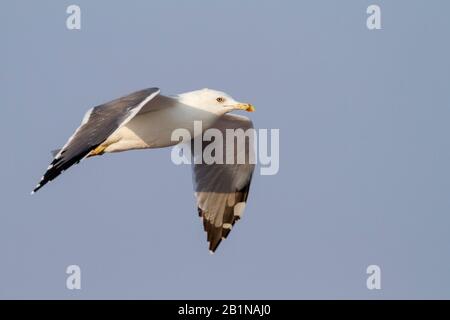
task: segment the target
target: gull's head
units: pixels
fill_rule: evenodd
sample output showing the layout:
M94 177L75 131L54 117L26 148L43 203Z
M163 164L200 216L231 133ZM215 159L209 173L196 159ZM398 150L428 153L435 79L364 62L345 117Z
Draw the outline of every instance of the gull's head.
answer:
M252 104L239 102L226 93L220 91L209 89L202 89L181 94L178 97L180 102L190 106L206 110L211 112L220 114L224 114L231 111L238 110L244 110L250 112L256 111Z

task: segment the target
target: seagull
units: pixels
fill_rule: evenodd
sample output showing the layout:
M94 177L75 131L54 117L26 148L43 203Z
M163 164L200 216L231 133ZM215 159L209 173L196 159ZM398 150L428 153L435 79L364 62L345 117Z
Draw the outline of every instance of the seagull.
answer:
M201 121L203 130L214 128L225 134L228 129L253 129L253 122L246 117L228 113L235 110L255 111L252 104L238 102L226 93L210 89L203 89L170 96L160 95L160 88L147 88L94 107L87 111L80 125L62 148L53 152L54 158L39 183L32 192L33 194L60 175L65 170L85 159L105 154L140 149L162 148L176 145L180 141L173 141L171 135L174 130L181 128L188 130L191 134L191 147L197 141L201 142L201 152L212 142L203 141L200 134L195 135L194 122ZM203 161L193 161L193 178L196 201L199 215L206 233L210 252L214 253L222 240L226 238L237 220L241 218L248 196L254 165L249 161L253 148L251 138L243 151L246 155L244 163L214 163L208 164Z

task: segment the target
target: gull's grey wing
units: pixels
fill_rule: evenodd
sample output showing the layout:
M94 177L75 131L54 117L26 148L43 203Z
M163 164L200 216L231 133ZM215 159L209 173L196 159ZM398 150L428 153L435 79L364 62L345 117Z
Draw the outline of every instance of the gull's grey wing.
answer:
M128 122L151 100L159 94L160 90L157 88L150 88L138 91L101 105L94 107L86 113L80 126L69 139L62 149L59 150L40 182L33 191L33 193L41 188L50 181L54 179L65 170L84 159L89 153L101 144L113 133L119 128Z
M210 251L214 252L217 248L222 240L226 238L237 220L241 217L247 200L254 167L254 155L253 138L246 138L244 148L236 148L238 139L234 137L234 164L220 164L216 163L210 164L203 163L193 165L193 176L199 216L203 221L204 228L207 233L207 239ZM242 129L246 131L253 128L252 122L246 117L228 114L219 119L214 127L220 130L225 137L226 129ZM232 146L228 146L224 137L223 149L224 149L224 160L226 149L231 150ZM243 152L245 155L245 161L237 164L237 160ZM205 148L210 142L202 142L202 153ZM253 131L247 132L253 137ZM194 150L194 156L198 157Z

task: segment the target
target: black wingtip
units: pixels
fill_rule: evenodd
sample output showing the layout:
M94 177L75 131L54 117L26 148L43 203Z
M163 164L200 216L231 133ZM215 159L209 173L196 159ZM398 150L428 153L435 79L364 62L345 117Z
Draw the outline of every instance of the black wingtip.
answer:
M32 195L34 194L43 187L43 184L41 183L39 184L32 190L30 194Z
M211 241L210 243L209 250L211 254L214 254L219 246L222 240L222 238L214 242Z

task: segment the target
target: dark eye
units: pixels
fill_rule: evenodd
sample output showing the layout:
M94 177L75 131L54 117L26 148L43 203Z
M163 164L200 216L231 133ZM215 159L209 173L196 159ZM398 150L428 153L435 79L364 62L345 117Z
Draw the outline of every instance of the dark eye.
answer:
M222 97L218 97L217 99L216 97L216 101L220 103L222 103L226 100Z

